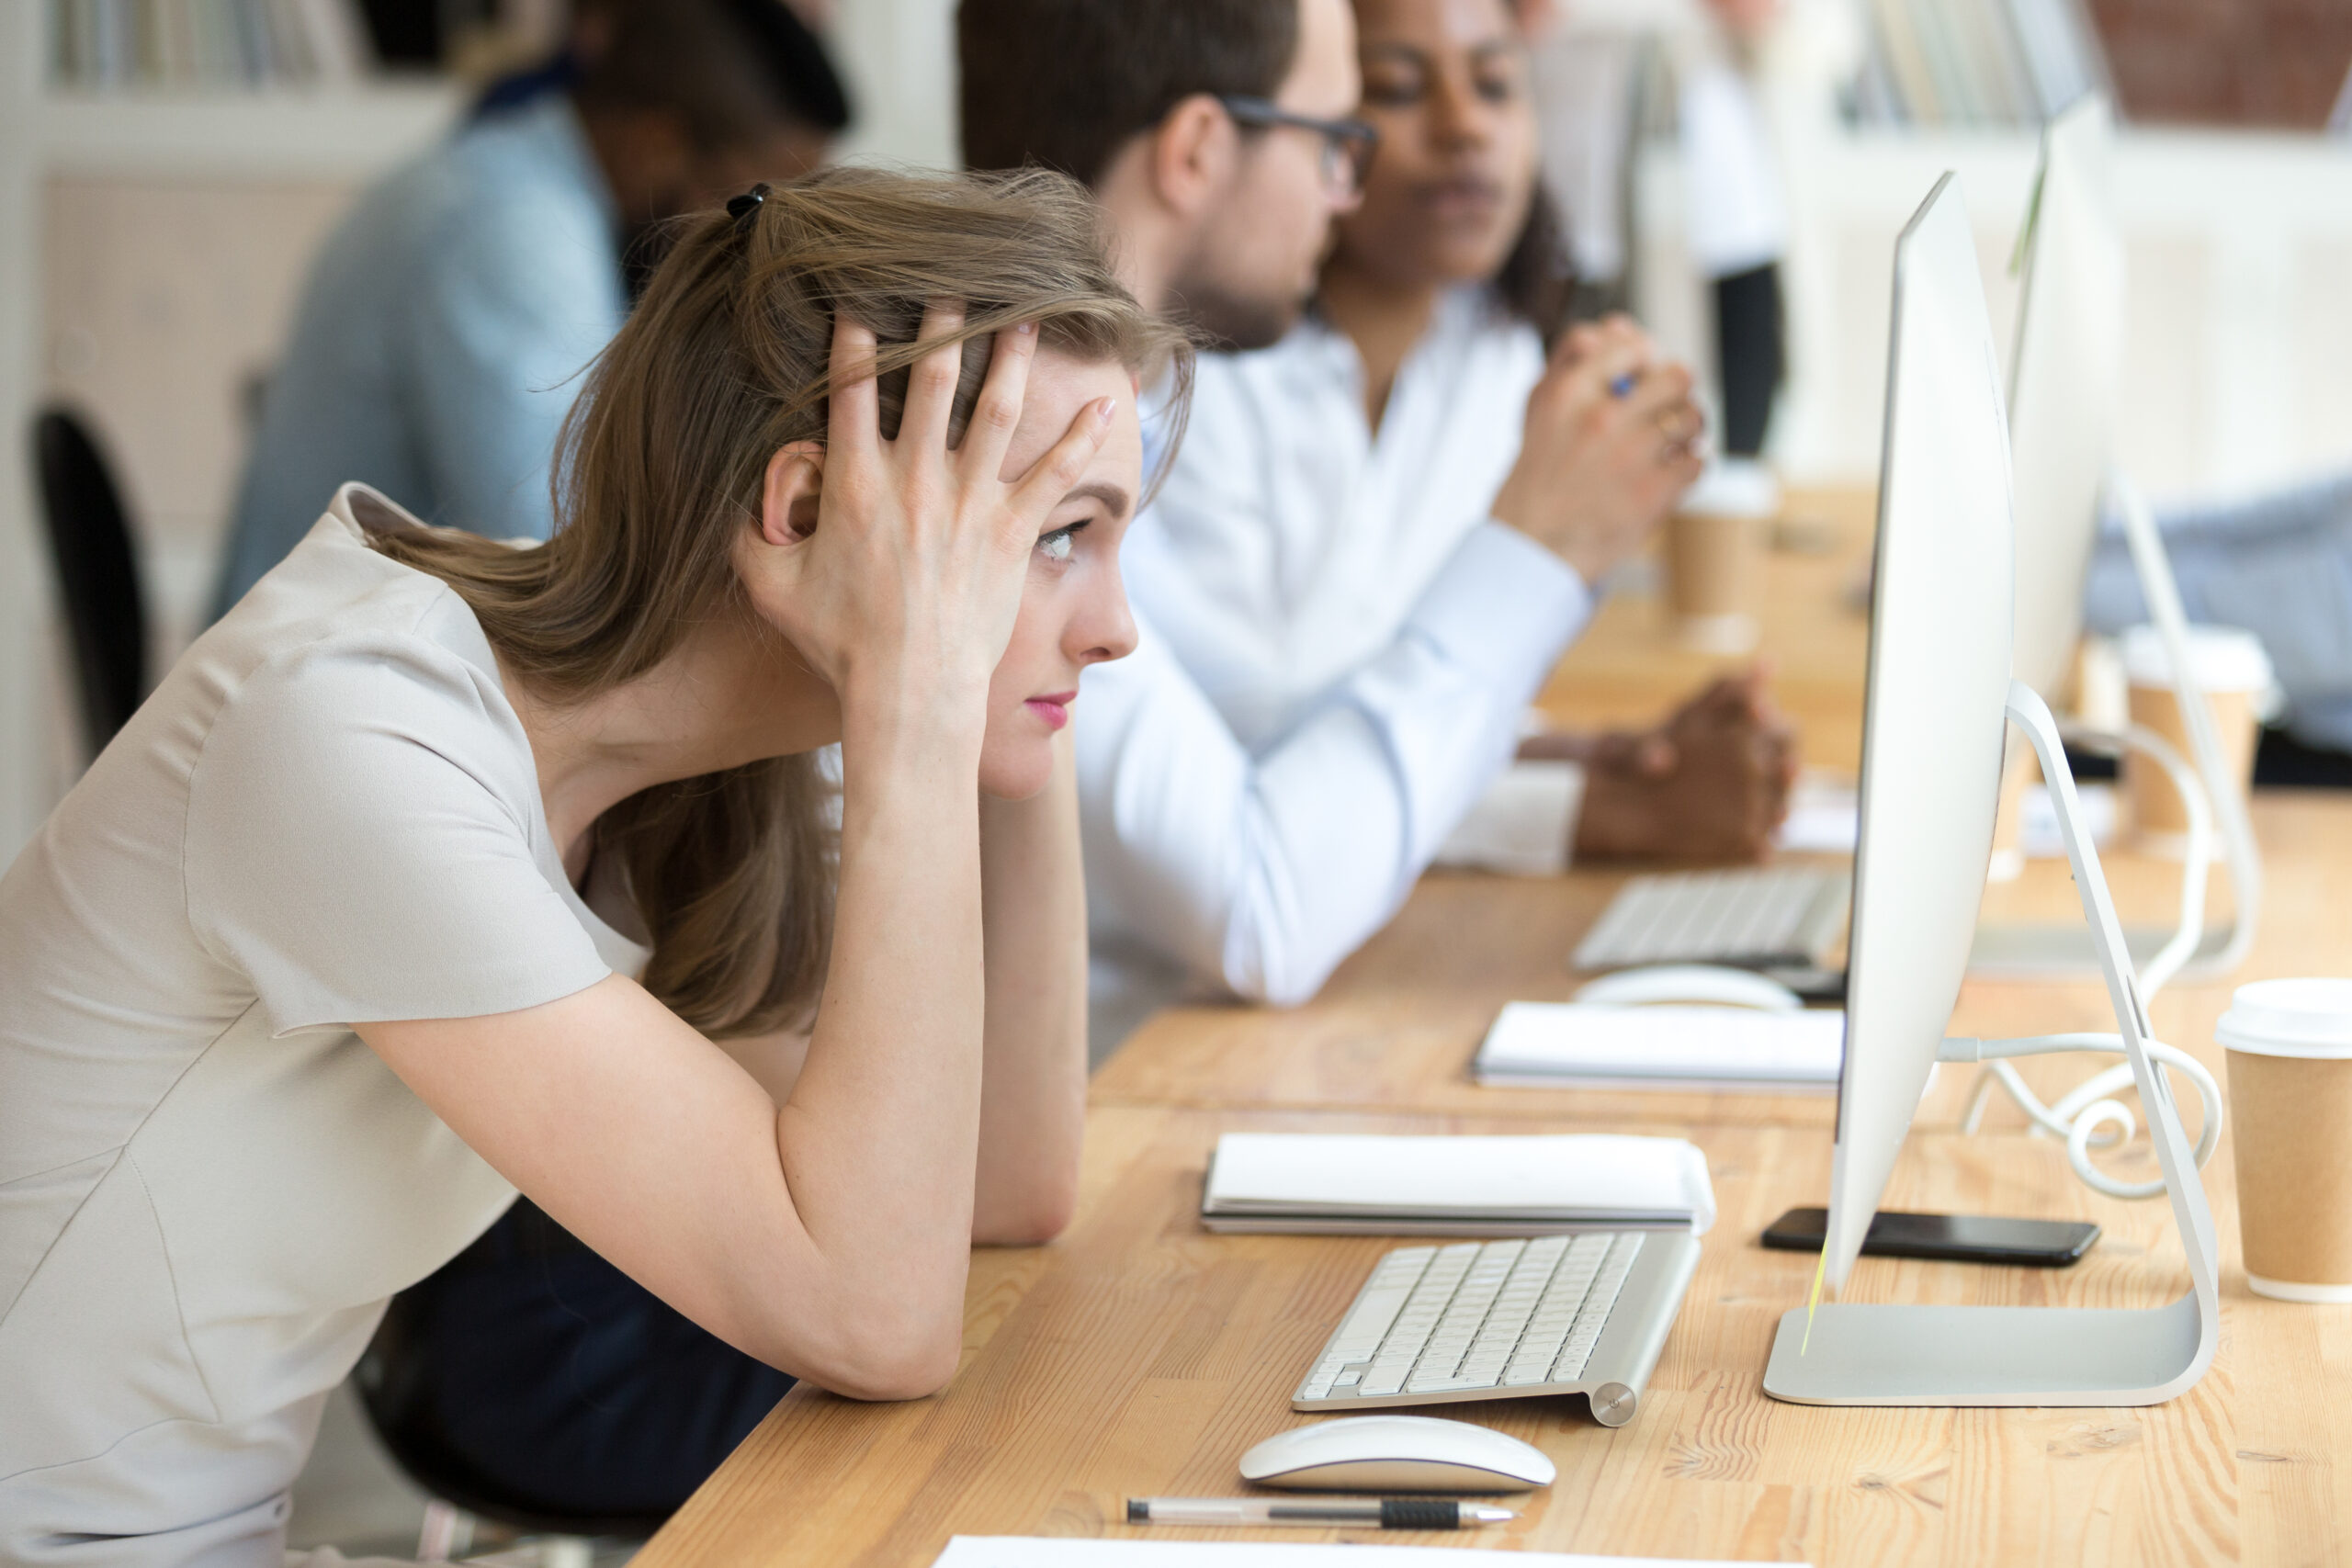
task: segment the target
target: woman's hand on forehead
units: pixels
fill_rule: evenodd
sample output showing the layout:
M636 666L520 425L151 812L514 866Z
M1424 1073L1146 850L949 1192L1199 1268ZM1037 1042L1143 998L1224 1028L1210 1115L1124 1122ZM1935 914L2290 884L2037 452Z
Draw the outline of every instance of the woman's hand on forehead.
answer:
M1001 476L1021 415L1038 337L1033 322L999 332L989 367L961 443L951 450L947 441L962 357L963 307L943 300L926 310L918 342L937 344L914 361L897 437L881 436L874 335L865 325L843 317L834 327L829 434L824 449L786 448L771 462L759 539L740 565L752 604L842 694L845 724L855 701L937 705L978 735L989 676L1010 637L1032 548L1050 511L1084 474L1109 429L1115 400L1100 398L1080 410L1059 439L1013 480ZM820 476L813 529L795 530L787 515L812 476Z

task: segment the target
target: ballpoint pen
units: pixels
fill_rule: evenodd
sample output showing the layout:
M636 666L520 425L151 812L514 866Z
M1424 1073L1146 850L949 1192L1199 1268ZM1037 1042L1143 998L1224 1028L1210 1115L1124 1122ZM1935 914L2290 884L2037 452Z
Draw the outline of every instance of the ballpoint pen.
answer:
M1507 1522L1518 1517L1510 1509L1448 1498L1129 1498L1125 1521L1131 1524L1222 1526L1243 1525L1290 1525L1315 1528L1373 1528L1391 1529L1456 1529Z

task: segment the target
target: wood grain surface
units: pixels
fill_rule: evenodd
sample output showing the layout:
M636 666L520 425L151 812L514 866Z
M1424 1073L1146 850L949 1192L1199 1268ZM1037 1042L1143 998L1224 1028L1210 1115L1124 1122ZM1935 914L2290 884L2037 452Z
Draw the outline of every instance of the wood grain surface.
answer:
M2208 1169L2225 1249L2223 1346L2212 1372L2187 1397L2147 1410L1836 1410L1775 1404L1758 1385L1777 1316L1804 1300L1812 1259L1758 1248L1754 1236L1775 1215L1826 1190L1830 1143L1823 1128L1636 1124L1690 1136L1708 1153L1722 1209L1675 1331L1632 1425L1614 1432L1592 1423L1580 1399L1510 1400L1447 1408L1538 1444L1561 1468L1556 1484L1524 1500L1525 1517L1476 1543L1632 1555L1804 1560L1817 1563L2325 1562L2352 1518L2346 1486L2347 1309L2310 1309L2249 1297L2242 1283L2226 1157ZM1201 1178L1216 1134L1227 1130L1458 1132L1525 1129L1513 1119L1099 1106L1091 1117L1081 1219L1049 1248L975 1254L963 1368L941 1397L884 1407L798 1388L638 1560L646 1568L707 1563L925 1564L953 1534L1120 1535L1126 1495L1238 1494L1238 1456L1258 1439L1299 1423L1286 1398L1388 1240L1207 1235L1195 1220ZM1889 1187L1890 1205L2098 1220L2107 1235L2073 1270L1998 1269L1866 1258L1857 1267L1849 1299L2130 1306L2155 1305L2186 1289L2186 1267L2165 1205L2104 1201L2072 1180L2052 1141L1928 1130L1916 1134Z
M1661 567L1654 555L1622 571L1591 623L1566 656L1537 701L1549 717L1563 728L1645 726L1714 676L1762 659L1772 668L1775 698L1800 724L1805 762L1853 773L1860 758L1860 686L1867 651L1867 569L1875 521L1874 502L1868 491L1792 491L1764 559L1758 609L1760 641L1755 655L1727 656L1691 652L1674 642L1663 600Z

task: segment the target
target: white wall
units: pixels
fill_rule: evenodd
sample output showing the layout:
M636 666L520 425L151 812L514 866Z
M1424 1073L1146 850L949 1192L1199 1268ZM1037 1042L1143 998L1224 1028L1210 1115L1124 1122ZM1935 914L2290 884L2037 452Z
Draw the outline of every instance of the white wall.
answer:
M854 96L858 120L842 152L849 160L950 168L958 164L953 37L954 0L844 0L835 17L831 39Z
M2281 134L2126 129L2118 136L2115 197L2130 272L2118 454L2145 489L2156 495L2245 493L2322 469L2352 467L2352 141ZM1814 138L1790 165L1794 229L1788 265L1792 380L1772 433L1772 457L1791 478L1806 482L1869 482L1877 469L1894 238L1943 170L1958 171L1974 227L1995 333L2006 350L2013 330L2018 288L2007 268L2036 157L2035 139L2026 134L1839 135ZM1688 353L1702 344L1704 320L1679 257L1680 170L1671 148L1653 152L1641 168L1646 302L1668 340Z

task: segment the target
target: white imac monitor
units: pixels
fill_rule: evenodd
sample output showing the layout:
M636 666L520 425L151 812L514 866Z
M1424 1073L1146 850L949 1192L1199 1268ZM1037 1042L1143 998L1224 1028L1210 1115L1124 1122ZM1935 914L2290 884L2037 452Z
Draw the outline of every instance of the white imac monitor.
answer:
M1826 1243L1827 1283L1841 1287L1858 1252L1934 1063L1963 978L1985 879L1999 789L2011 665L2013 575L2009 454L1999 370L1965 209L1953 175L1945 175L1897 240L1849 963L1848 1021Z
M2113 129L2107 99L2096 92L2079 100L2045 127L2035 188L2025 218L2023 277L2009 384L2010 441L2015 479L2015 673L2055 708L2064 702L2069 667L2081 630L2086 576L2098 530L2100 496L2110 457L2123 344L2124 264L2109 197Z
M2007 724L2014 717L2026 730L2049 777L2112 1007L2188 1252L2193 1291L2164 1307L2123 1309L1838 1303L1783 1314L1763 1381L1768 1395L1802 1404L1936 1405L2115 1405L2156 1403L2195 1384L2219 1345L2214 1226L2170 1095L2159 1087L2145 1046L2146 1015L2049 710L2030 687L2011 678L2015 556L2007 421L1970 228L1954 176L1944 175L1897 241L1872 600L1845 1038L1822 1275L1833 1292L1845 1287L1944 1041L1967 964L1990 852ZM1963 1042L1981 1053L2017 1042Z
M2063 706L2073 652L2080 637L2086 571L2099 533L2102 495L2110 479L2124 342L2125 259L2111 197L2114 119L2105 95L2092 92L2048 124L2021 236L2023 284L2010 375L2010 436L2015 480L2015 674L2053 707ZM2204 883L2201 866L2183 885L2181 919L2172 927L2128 927L2124 936L2151 993L2178 971L2200 976L2227 972L2242 963L2251 944L2262 883L2259 852L2216 746L2197 732L2211 728L2192 704L2191 750L2222 829L2239 913L2225 928L2203 931ZM2098 971L2098 958L2082 927L2029 923L1985 926L1977 935L1971 965L1978 974L2007 978L2076 978ZM2151 614L2160 624L2181 619L2160 542L2127 491L2119 495Z

